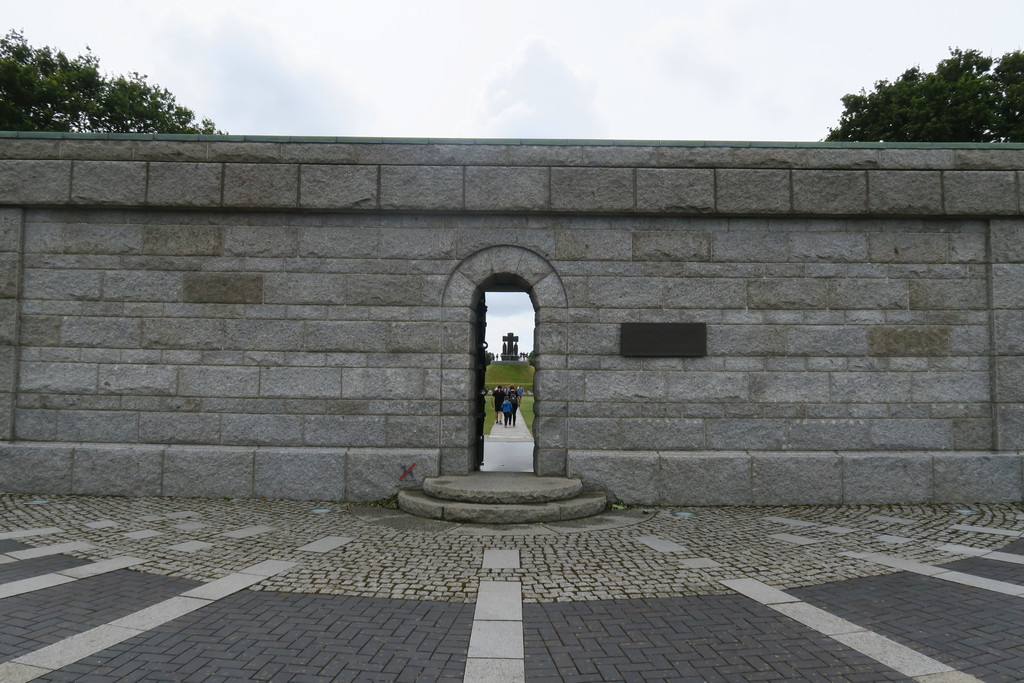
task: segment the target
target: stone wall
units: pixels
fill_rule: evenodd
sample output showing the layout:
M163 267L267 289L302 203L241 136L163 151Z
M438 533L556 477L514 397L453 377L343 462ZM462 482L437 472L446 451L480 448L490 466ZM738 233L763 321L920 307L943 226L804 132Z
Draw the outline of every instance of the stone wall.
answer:
M25 136L0 140L0 491L373 500L438 472L465 473L472 463L473 301L483 288L510 283L530 293L538 310L537 472L575 476L625 502L679 504L1021 501L1024 437L1024 242L1022 146L938 146L381 141ZM620 355L619 329L625 322L705 322L709 354L700 358L633 358Z

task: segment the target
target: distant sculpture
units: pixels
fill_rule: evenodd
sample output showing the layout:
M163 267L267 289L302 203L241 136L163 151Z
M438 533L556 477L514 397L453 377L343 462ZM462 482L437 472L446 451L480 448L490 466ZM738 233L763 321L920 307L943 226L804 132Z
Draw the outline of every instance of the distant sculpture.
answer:
M518 346L519 337L510 332L506 336L502 337L503 345L501 359L503 361L516 361L519 355Z

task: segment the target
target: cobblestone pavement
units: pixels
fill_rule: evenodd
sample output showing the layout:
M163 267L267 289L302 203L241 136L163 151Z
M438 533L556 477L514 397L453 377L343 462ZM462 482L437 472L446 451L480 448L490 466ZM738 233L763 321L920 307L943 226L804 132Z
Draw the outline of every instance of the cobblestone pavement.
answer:
M1024 675L1024 506L821 506L758 508L624 509L577 522L491 527L416 519L393 509L314 502L0 495L0 682L35 680L270 680L274 681L399 680L590 681L625 680L1020 681Z

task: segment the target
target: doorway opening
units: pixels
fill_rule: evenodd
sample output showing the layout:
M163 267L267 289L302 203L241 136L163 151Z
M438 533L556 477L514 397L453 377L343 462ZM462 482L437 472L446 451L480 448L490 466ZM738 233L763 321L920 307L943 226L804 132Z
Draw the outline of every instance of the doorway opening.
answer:
M478 419L478 446L477 469L484 472L534 472L535 440L533 436L534 407L536 396L534 388L534 334L536 323L536 311L529 295L519 287L493 284L480 292L478 315L479 358L483 368L478 367L477 379L483 420Z

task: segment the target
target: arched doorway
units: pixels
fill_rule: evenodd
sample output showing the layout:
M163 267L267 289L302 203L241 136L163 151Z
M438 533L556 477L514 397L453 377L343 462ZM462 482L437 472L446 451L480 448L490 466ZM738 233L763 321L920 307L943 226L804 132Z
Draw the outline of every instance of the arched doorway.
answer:
M479 305L484 292L498 288L524 292L531 298L536 314L534 348L537 353L534 387L537 398L535 405L533 471L540 476L564 476L566 469L567 441L566 415L569 388L566 384L566 323L567 301L563 285L553 267L540 255L523 247L495 246L478 251L464 259L451 274L446 285L443 300L445 327L442 354L442 422L445 432L442 439L441 470L442 474L467 474L476 469L480 439L478 416L481 398L481 387L477 372L480 354L479 316L484 314Z

